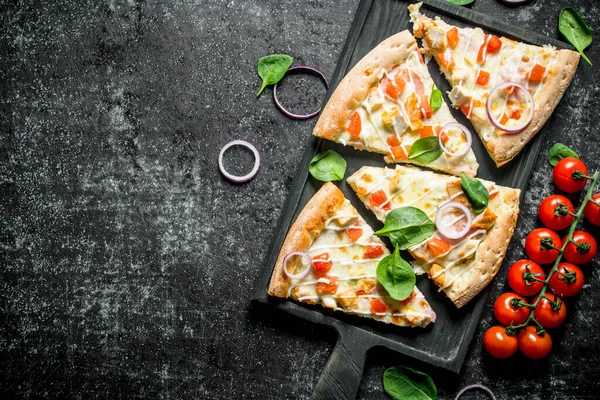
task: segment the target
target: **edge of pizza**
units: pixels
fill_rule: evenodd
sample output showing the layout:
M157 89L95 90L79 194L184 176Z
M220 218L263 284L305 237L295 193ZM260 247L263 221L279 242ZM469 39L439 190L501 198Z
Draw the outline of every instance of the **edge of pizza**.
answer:
M520 190L500 186L488 181L480 180L489 192L489 204L481 213L475 213L462 190L460 178L417 169L409 166L398 166L394 169L364 166L346 180L363 203L375 214L378 219L384 222L388 213L397 208L407 206L419 208L433 221L440 206L449 202L458 202L467 207L472 214L472 224L468 231L462 238L453 240L445 238L437 229L435 234L419 244L409 247L408 251L416 259L412 263L416 273L428 273L429 278L442 290L459 309L474 297L493 279L500 267L515 229L519 210L519 200Z
M373 234L373 230L364 220L336 186L328 181L307 203L290 229L282 246L273 271L268 291L269 295L284 298L291 298L301 303L318 304L324 307L350 314L354 314L401 326L415 326L424 327L436 319L435 313L416 286L409 297L403 301L393 300L377 282L376 273L377 263L390 253L381 240ZM311 257L313 264L305 278L291 279L284 271L284 260L287 255L295 251L304 252ZM302 268L301 259L287 264L287 272Z
M549 45L540 47L485 33L481 28L460 28L449 24L438 17L432 19L419 13L422 2L408 6L415 36L423 39L422 43L425 53L434 58L452 87L449 97L454 107L462 111L474 126L491 157L498 166L503 166L514 158L545 124L570 84L579 63L580 56L577 52L566 49L559 50ZM535 104L531 121L520 131L511 133L501 130L491 123L486 110L486 102L491 89L504 82L516 82L525 87L533 96ZM509 129L511 124L519 126L517 121L526 119L530 114L527 104L517 96L507 99L492 97L491 107L502 127Z
M445 102L440 97L439 109L433 110L430 104L431 93L436 88L417 46L416 40L407 29L384 40L360 60L341 81L324 108L313 131L313 135L364 150L385 154L385 161L389 163L399 162L416 164L458 175L462 172L475 177L479 165L471 148L466 148L468 142L461 131L449 129L441 137L450 154L444 153L436 160L424 163L408 158L411 147L416 140L431 136L436 136L447 123L456 121Z

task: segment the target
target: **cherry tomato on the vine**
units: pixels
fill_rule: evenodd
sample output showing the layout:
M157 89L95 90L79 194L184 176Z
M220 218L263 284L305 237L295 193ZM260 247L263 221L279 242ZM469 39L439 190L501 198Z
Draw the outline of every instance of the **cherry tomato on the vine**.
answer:
M525 249L527 254L530 259L540 264L548 264L553 263L557 258L560 252L555 248L560 249L562 245L559 236L552 230L545 228L539 228L532 231L527 237L525 243Z
M592 225L600 226L600 207L592 202L588 202L584 210L585 217ZM600 193L597 193L592 196L592 198L595 202L600 204Z
M574 193L580 191L586 184L588 179L583 176L588 176L588 171L584 163L579 159L572 157L568 157L560 160L553 169L553 178L557 187L567 193Z
M542 334L538 334L535 326L530 325L519 332L518 341L518 346L521 353L527 358L536 360L546 357L550 352L552 348L552 340L549 333L545 332Z
M584 283L584 276L580 268L573 264L563 262L558 264L558 272L554 273L550 280L549 285L552 290L558 295L564 297L571 297L577 295L580 291Z
M543 288L543 283L534 279L545 280L546 276L542 268L536 263L530 260L523 259L512 264L508 271L508 284L513 291L522 296L532 296L538 293Z
M519 325L525 322L530 313L530 308L524 306L520 306L514 303L520 302L528 304L524 298L514 293L507 292L498 297L494 304L494 316L500 323L507 326L510 325Z
M566 305L561 298L551 293L546 293L544 298L541 299L534 312L534 316L538 323L545 328L555 328L561 325L567 315Z
M484 335L483 343L486 350L489 354L496 358L507 358L513 355L516 351L518 347L518 341L516 335L512 334L507 334L504 327L500 326L493 326L488 329Z
M576 264L585 264L591 261L595 257L597 250L597 243L593 236L584 231L575 231L573 234L572 240L565 248L563 256L569 262ZM566 240L566 236L563 240Z
M547 227L553 230L561 230L570 226L574 219L573 213L575 212L574 208L570 200L564 196L560 195L551 195L542 201L539 208L539 216L542 223Z

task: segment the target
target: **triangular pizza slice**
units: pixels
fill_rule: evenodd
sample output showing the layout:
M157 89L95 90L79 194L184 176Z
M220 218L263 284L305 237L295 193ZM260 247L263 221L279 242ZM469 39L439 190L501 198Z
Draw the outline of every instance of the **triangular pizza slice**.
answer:
M423 47L426 53L435 59L452 88L449 97L454 107L461 110L471 122L492 158L498 166L504 165L514 158L542 127L550 116L572 80L580 58L578 53L567 49L559 50L551 46L534 46L484 32L481 28L460 28L449 24L438 18L432 19L419 13L421 3L408 6L414 27L415 37L423 39Z
M470 133L457 123L430 76L414 37L406 30L386 39L361 59L341 81L324 108L313 131L314 135L363 150L385 154L385 161L389 163L397 162L418 164L457 175L463 172L471 176L476 176L478 164L470 146L471 140Z
M488 205L483 209L478 206L476 213L464 191L461 178L420 170L407 166L398 166L394 169L364 166L346 180L356 192L363 203L382 221L386 221L386 216L394 210L403 207L413 207L421 210L435 225L435 233L419 244L407 248L415 260L412 265L416 272L426 272L433 281L459 308L463 306L485 287L498 272L515 228L519 209L519 190L500 186L488 181L478 180L481 184L479 194L487 191ZM414 224L414 218L401 223L415 230L420 228ZM476 183L474 177L468 185Z
M373 230L364 220L336 186L327 182L313 197L303 209L289 231L280 251L271 279L268 293L273 296L293 299L302 303L319 304L324 307L401 326L415 326L424 327L435 320L436 315L420 291L415 287L409 297L402 301L394 300L378 282L376 272L378 263L386 256L390 254L383 242L373 234Z

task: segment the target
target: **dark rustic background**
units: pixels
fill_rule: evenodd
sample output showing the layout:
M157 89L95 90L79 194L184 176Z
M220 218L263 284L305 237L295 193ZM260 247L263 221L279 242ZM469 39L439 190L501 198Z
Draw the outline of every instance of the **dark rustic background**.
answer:
M250 303L251 294L314 121L292 121L275 110L269 89L256 99L260 82L255 69L259 57L278 52L293 55L296 65L311 65L331 77L360 0L318 1L183 1L161 2L116 0L112 1L4 2L0 5L0 194L0 398L273 398L308 398L335 344L335 332L280 314L256 310ZM460 376L453 376L404 359L382 348L370 352L358 395L360 399L386 398L381 381L384 368L402 363L429 372L437 382L441 399L453 399L460 386L477 382L489 385L500 399L583 399L600 397L599 263L585 266L587 282L581 295L569 304L567 324L553 335L555 347L549 359L533 363L518 356L507 361L492 360L482 349L482 334L493 322L491 302L505 287L506 268L500 272ZM560 141L578 150L591 169L598 169L599 81L600 50L594 42L586 53L595 64L591 67L582 61L572 84L553 116L523 204L523 209L508 257L512 261L523 257L522 243L528 231L540 225L535 212L540 200L554 191L545 154L553 142ZM533 0L519 7L507 7L494 0L476 0L471 7L513 24L560 39L556 24L561 7L572 6L579 10L593 30L600 29L600 8L594 0ZM234 185L223 179L216 164L221 146L237 138L254 143L264 159L258 177L245 185ZM298 77L282 86L282 100L298 111L313 109L325 95L317 79ZM248 170L252 159L245 151L233 151L226 163L234 172Z

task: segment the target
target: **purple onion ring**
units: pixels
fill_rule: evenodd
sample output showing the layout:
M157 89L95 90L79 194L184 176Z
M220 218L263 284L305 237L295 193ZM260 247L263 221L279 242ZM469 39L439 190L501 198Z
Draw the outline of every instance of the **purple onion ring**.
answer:
M472 145L472 137L471 133L468 128L461 124L456 122L450 122L444 125L439 134L439 144L443 152L450 156L463 156L468 152ZM455 153L453 153L446 149L445 145L442 140L442 133L448 129L448 128L456 127L461 130L466 140L466 144L464 148Z
M487 387L483 385L479 384L473 384L465 387L456 395L455 400L458 400L462 395L464 393L469 390L474 389L479 389L489 394L492 400L496 400L496 398L493 392Z
M277 97L277 91L278 83L275 83L273 90L273 97L276 105L279 110L285 115L290 118L295 119L303 120L312 118L316 116L321 112L321 108L314 112L309 114L303 115L294 114L290 112L283 107L279 101ZM324 83L327 89L329 88L328 83L323 73L314 68L306 66L296 66L288 69L286 73L303 72L307 72L316 76L320 78Z
M305 277L310 271L313 264L311 257L306 253L298 251L295 251L288 254L284 257L283 264L283 271L289 278L294 279L301 279ZM309 261L308 262L305 269L296 274L293 274L288 271L287 267L288 261L294 256L298 256L304 259Z
M221 173L229 180L233 182L240 183L248 182L256 176L260 167L260 156L255 146L246 141L242 140L235 140L228 143L221 149L218 160L219 168ZM223 156L226 150L233 146L242 146L247 148L251 150L253 154L255 159L253 168L248 174L241 176L237 176L230 173L225 170L223 163Z
M514 133L522 131L532 121L535 107L535 102L533 97L527 88L521 84L514 82L505 82L496 86L489 92L486 104L486 111L490 121L496 128L509 133ZM525 121L518 125L511 128L501 124L497 118L493 116L491 109L492 94L496 91L513 86L524 92L527 99L531 104L530 112Z

